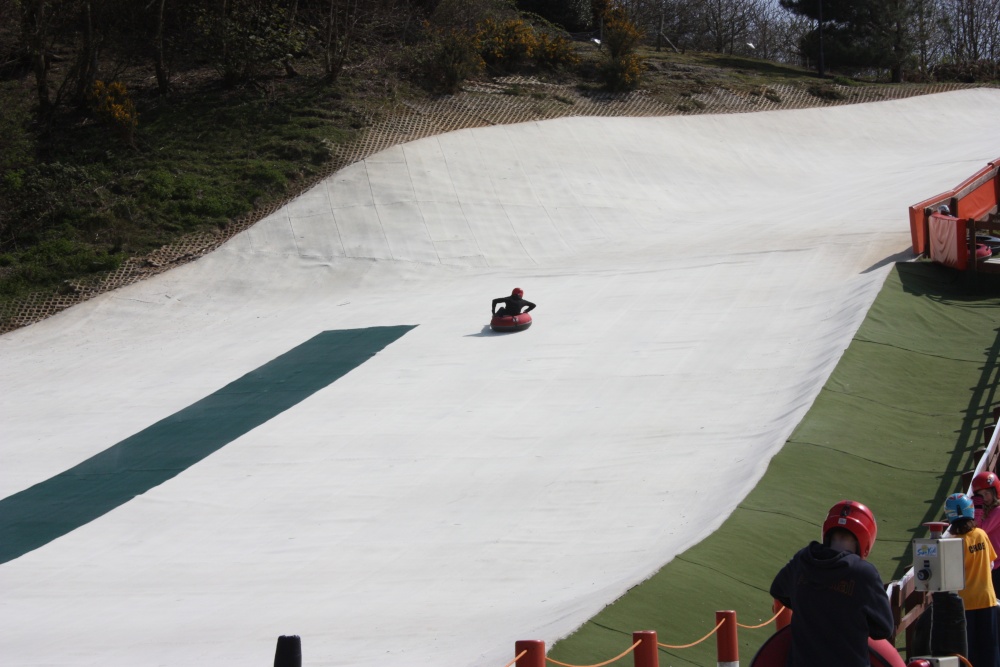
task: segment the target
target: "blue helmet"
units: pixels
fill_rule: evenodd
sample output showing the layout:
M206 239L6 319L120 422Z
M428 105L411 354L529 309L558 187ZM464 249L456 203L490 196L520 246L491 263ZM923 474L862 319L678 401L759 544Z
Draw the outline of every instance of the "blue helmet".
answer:
M974 518L974 508L973 501L965 493L956 493L951 495L946 499L945 506L945 516L950 523L964 518Z

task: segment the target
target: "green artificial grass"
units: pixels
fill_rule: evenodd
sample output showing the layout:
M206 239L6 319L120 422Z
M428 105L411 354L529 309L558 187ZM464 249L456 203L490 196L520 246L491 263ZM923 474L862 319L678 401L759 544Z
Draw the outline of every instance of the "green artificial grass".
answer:
M867 503L876 515L880 533L870 558L887 582L900 577L911 565L911 540L927 534L921 523L940 519L944 498L959 488L962 473L974 466L974 452L985 444L982 434L997 400L1000 311L1000 276L969 276L927 263L908 263L895 266L848 349L802 422L770 463L763 478L718 530L631 590L550 650L551 658L578 666L603 662L629 648L633 631L656 630L660 644L683 645L698 640L713 629L717 610L736 610L738 623L752 626L772 618L769 588L773 576L799 548L818 537L828 507L844 497ZM661 667L708 666L717 664L715 636L689 649L660 649ZM740 662L747 665L774 629L773 623L757 630L739 629Z

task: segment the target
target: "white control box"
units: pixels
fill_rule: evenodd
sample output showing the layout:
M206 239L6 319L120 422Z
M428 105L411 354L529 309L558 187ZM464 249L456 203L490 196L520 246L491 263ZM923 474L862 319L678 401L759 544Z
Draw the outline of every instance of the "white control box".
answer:
M960 660L957 656L937 657L920 656L909 659L911 664L917 660L923 660L928 662L933 667L961 667Z
M914 540L914 557L915 589L921 591L937 592L962 590L965 586L963 539L957 538L922 538Z

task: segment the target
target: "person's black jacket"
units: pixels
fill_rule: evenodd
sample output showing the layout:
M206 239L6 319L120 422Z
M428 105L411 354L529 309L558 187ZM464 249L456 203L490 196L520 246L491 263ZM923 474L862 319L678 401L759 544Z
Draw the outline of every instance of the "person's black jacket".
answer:
M521 313L523 308L527 305L527 310L523 312L531 312L537 305L520 297L510 296L493 299L491 309L491 313L498 316L508 315L516 315ZM496 312L497 303L505 303L505 307Z
M870 667L867 639L888 639L894 630L894 620L882 581L875 567L854 553L834 550L814 541L797 553L779 572L772 583L770 592L773 597L793 611L791 625L792 638L787 667Z

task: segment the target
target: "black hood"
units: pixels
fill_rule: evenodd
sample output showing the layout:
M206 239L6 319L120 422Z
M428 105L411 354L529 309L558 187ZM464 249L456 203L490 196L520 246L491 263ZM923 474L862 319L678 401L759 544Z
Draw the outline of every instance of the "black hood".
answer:
M835 550L820 543L812 541L802 555L804 560L814 567L810 572L810 579L818 583L828 583L835 578L841 578L857 561L862 560L857 554L851 552Z

